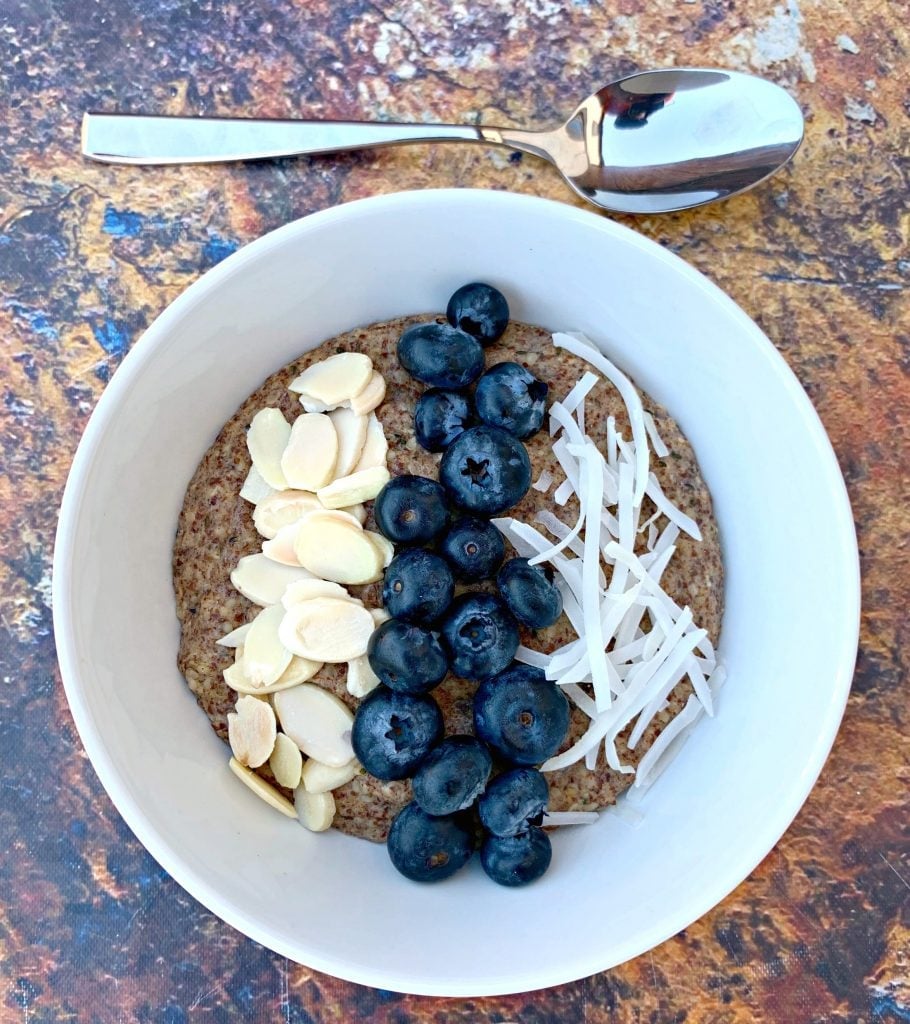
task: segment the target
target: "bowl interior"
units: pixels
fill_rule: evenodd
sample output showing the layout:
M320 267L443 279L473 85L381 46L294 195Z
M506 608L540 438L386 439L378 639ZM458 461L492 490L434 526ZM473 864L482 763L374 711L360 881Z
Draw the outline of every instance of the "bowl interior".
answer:
M609 221L563 205L500 193L447 191L400 194L351 204L296 222L247 247L198 281L153 324L112 379L86 432L67 488L58 541L54 602L61 667L76 723L98 773L126 820L162 865L207 906L255 939L310 966L362 983L420 993L476 995L530 989L581 977L635 956L689 924L739 883L775 843L803 802L830 748L849 688L856 645L858 585L855 537L842 479L820 423L795 378L758 328L706 279L658 246ZM644 821L634 828L613 816L556 835L553 870L524 892L503 890L486 880L477 864L443 885L422 888L396 875L381 847L335 834L312 835L259 803L227 772L227 750L213 735L174 666L178 636L169 564L176 519L190 474L223 422L268 373L337 332L393 316L442 308L451 290L469 279L488 279L507 293L515 317L554 329L582 329L673 413L692 442L716 502L728 572L722 646L729 673L715 721L704 720L673 766L643 801Z

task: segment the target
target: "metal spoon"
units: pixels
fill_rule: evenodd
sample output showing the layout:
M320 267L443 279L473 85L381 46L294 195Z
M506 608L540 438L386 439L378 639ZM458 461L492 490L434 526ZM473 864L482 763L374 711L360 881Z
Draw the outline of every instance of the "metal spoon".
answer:
M640 214L659 213L695 207L745 191L775 172L794 155L803 137L803 119L799 106L782 88L765 80L735 72L704 69L675 69L638 73L609 84L581 103L562 127L546 131L461 125L178 117L93 113L83 115L82 152L99 161L133 164L171 164L250 160L324 153L414 142L464 141L505 146L541 157L554 164L577 194L606 210Z

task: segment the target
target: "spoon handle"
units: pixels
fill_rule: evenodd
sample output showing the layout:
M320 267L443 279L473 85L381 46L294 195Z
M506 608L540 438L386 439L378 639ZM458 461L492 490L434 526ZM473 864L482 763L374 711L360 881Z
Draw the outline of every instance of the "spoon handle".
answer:
M111 163L154 165L269 159L276 157L325 153L415 142L463 141L510 145L522 149L520 136L535 134L451 124L418 124L228 118L86 113L82 125L82 153L95 160Z

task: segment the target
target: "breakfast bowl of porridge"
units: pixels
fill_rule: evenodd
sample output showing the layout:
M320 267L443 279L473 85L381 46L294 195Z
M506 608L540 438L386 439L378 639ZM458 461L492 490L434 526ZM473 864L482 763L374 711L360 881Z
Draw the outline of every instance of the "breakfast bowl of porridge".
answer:
M749 318L703 277L651 241L588 212L525 197L465 190L384 196L313 215L259 239L208 273L165 311L136 344L102 398L79 448L61 513L55 568L55 620L64 686L84 745L117 808L151 853L196 898L247 935L304 964L358 982L401 991L464 995L527 990L580 977L638 955L692 922L746 877L788 826L821 769L843 711L855 654L858 595L855 536L842 480L818 417L785 363Z

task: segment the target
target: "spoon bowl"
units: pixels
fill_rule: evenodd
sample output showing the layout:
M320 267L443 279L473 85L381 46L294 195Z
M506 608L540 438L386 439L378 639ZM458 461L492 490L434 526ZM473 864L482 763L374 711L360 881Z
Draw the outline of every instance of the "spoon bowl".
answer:
M583 101L560 129L540 131L467 125L381 123L225 118L88 113L83 118L82 151L86 156L106 162L137 164L172 164L267 159L283 156L326 153L414 142L472 142L504 146L534 154L554 164L569 184L584 199L608 211L637 214L663 213L698 206L742 192L768 177L793 157L802 140L804 124L799 106L779 85L737 72L706 69L673 69L641 72L610 83Z

